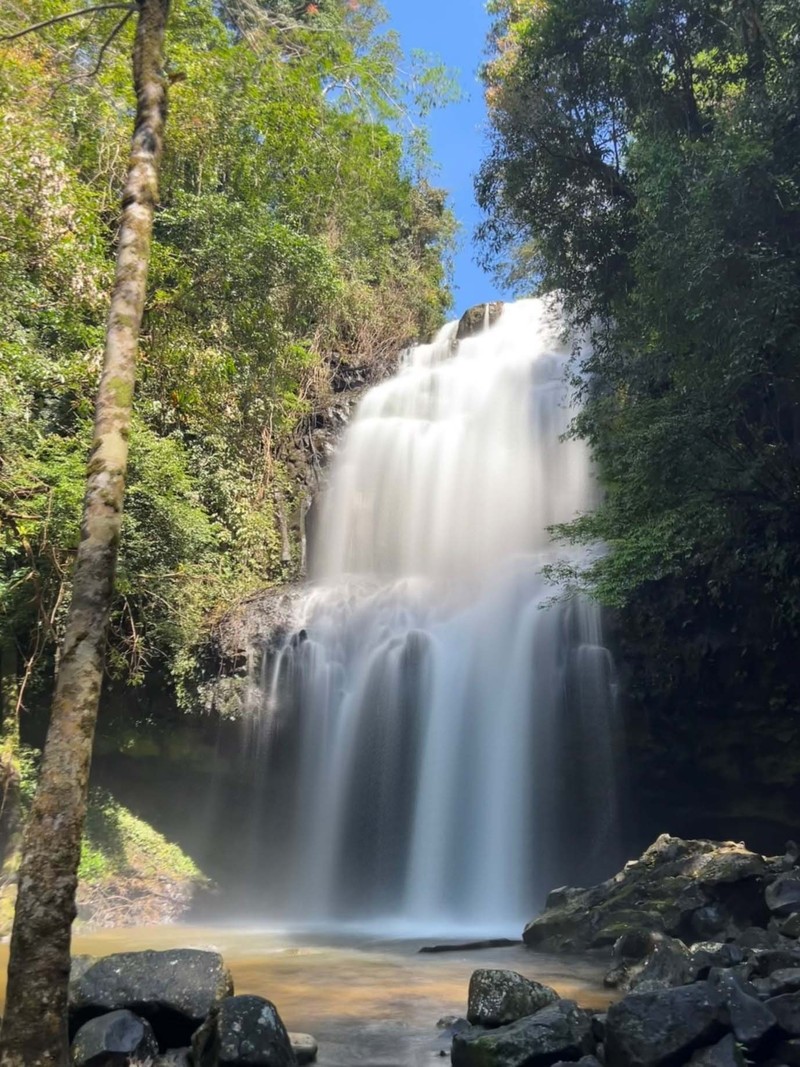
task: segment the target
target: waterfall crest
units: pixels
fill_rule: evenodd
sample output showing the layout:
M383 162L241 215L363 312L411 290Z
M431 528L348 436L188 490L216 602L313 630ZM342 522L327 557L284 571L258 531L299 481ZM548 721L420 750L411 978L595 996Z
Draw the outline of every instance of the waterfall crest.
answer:
M596 492L584 444L562 438L572 416L564 377L570 352L559 336L559 322L540 300L507 305L498 321L479 335L455 343L455 322L407 354L396 375L366 393L340 445L318 525L314 582L300 609L296 631L265 670L258 730L263 771L275 784L260 833L270 861L265 893L271 913L306 924L351 920L405 923L409 930L519 927L552 886L611 867L617 827L615 678L611 656L603 645L598 608L578 599L553 604L554 590L541 576L542 565L556 558L547 528L590 508Z

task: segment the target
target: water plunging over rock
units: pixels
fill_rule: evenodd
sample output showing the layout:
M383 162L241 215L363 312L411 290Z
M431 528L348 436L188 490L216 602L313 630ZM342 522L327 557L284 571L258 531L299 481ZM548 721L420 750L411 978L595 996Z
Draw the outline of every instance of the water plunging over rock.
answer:
M528 301L485 311L488 328L456 341L457 322L409 353L396 376L368 391L342 441L319 513L314 586L297 604L295 629L277 654L265 656L261 714L251 723L250 758L255 756L264 788L254 846L267 860L259 876L268 910L289 920L324 923L344 919L401 920L411 928L515 927L553 884L610 873L617 829L615 680L611 657L603 644L598 609L578 598L552 605L554 590L540 574L543 565L556 559L547 527L591 508L596 493L583 444L561 438L572 419L564 376L570 352L543 302Z

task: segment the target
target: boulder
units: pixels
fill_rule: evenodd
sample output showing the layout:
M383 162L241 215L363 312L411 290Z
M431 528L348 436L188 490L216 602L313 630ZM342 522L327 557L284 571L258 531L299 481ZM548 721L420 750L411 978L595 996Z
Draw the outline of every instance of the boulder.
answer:
M768 929L757 927L749 927L737 934L736 941L740 948L758 950L775 948L780 942L780 936L777 930L773 928Z
M78 981L83 974L92 966L97 962L97 957L85 954L79 954L71 957L69 982L71 984Z
M481 333L487 325L493 325L500 317L504 305L502 301L496 301L476 305L467 310L461 317L458 324L456 334L456 342L464 339Z
M469 1028L470 1025L467 1019L459 1016L451 1015L440 1017L436 1024L437 1029L448 1031L451 1035L455 1033Z
M792 913L789 917L783 920L779 925L779 931L783 936L794 939L800 939L800 911Z
M750 1049L757 1047L769 1033L775 1029L777 1021L772 1011L757 998L756 990L738 976L728 971L719 970L711 972L708 981L708 986L717 992L722 1006L722 1018L733 1032L738 1042Z
M502 1026L534 1013L559 999L555 990L510 970L492 969L478 969L473 972L469 984L467 1018L469 1023L490 1027Z
M778 1027L788 1037L800 1037L800 992L785 994L769 999L764 1006L776 1017Z
M126 1010L118 1010L88 1021L78 1031L72 1043L71 1058L75 1067L129 1067L133 1064L151 1060L158 1052L158 1045L152 1029L147 1021Z
M645 992L685 985L696 975L692 955L683 943L676 939L666 938L657 942L654 950L639 969L628 978L627 986L631 990Z
M628 963L624 962L619 962L606 973L603 980L603 984L609 988L626 988L630 978L630 969Z
M754 981L761 995L767 998L800 991L800 968L775 970L769 977Z
M188 949L121 953L99 959L70 981L69 1004L71 1025L75 1030L91 1018L121 1009L132 1011L149 1022L162 1048L175 1048L188 1044L194 1031L206 1017L214 1004L234 991L232 980L220 954L214 952Z
M747 954L747 958L752 967L753 973L760 977L766 977L777 971L792 969L800 969L800 943L786 939L782 939L784 943L778 947L766 949L752 950Z
M208 1017L192 1038L192 1058L194 1067L296 1067L298 1062L290 1042L289 1036L275 1007L271 1002L257 995L229 996L213 1007Z
M745 961L745 952L740 946L734 943L708 942L700 942L691 946L691 964L696 978L706 978L711 968L725 968L740 965Z
M727 1028L722 1021L719 995L707 982L701 981L693 984L663 991L631 994L609 1008L606 1023L606 1042L607 1062L615 1067L657 1067L662 1064L685 1061L695 1050L715 1042L724 1036Z
M560 907L569 902L571 896L585 892L584 889L566 886L562 886L551 890L547 895L545 905L546 908L551 908Z
M578 1008L573 1001L559 1000L535 1013L510 1024L489 1031L477 1026L454 1036L451 1057L453 1067L545 1067L561 1060L575 1061L594 1051L590 1014Z
M738 843L683 839L662 835L635 861L604 883L587 889L560 889L550 894L545 912L526 926L522 937L528 946L552 950L583 950L617 944L621 938L635 942L642 930L664 934L690 942L713 935L729 936L754 924L766 922L769 913L764 900L763 881L773 875L773 867L763 858Z
M690 1067L746 1067L746 1061L732 1034L728 1034L715 1044L700 1050L693 1055L689 1061Z
M298 1064L302 1065L314 1062L316 1059L318 1051L318 1044L315 1038L309 1034L297 1033L289 1032L288 1035L291 1047L295 1055Z
M615 960L626 962L634 962L643 960L652 953L657 944L655 936L651 930L640 928L633 928L620 936L614 944L612 954Z
M729 916L725 907L717 900L698 909L692 915L690 919L690 925L693 934L702 939L707 939L723 932L727 925Z
M792 870L777 877L765 890L765 902L770 911L777 916L787 916L800 910L800 870Z
M189 1047L182 1049L174 1049L167 1052L156 1058L152 1067L192 1067Z

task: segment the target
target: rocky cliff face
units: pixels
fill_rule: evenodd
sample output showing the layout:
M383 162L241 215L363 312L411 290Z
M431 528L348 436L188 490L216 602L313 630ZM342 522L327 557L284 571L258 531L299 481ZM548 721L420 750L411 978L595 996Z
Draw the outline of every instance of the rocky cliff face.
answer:
M286 474L288 486L277 492L276 504L281 526L283 562L288 566L297 559L299 546L299 574L305 578L309 569L309 550L316 511L315 502L325 483L327 466L355 407L368 389L395 372L399 353L394 359L358 359L333 356L328 360L319 383L313 411L300 422L294 435L281 448L276 456ZM465 312L459 320L455 343L475 334L497 321L503 309L503 302L497 301L476 305Z
M283 561L287 566L293 563L302 577L308 572L308 546L315 499L324 486L327 466L350 416L364 393L390 372L385 362L372 360L357 361L334 356L327 362L323 381L318 384L313 410L299 422L296 432L281 447L276 457L282 466L287 484L278 493L276 503L281 528Z
M456 333L456 342L481 332L485 328L494 324L499 319L505 304L501 301L495 301L476 305L465 312L460 318Z
M201 688L203 701L208 708L229 717L247 709L248 704L247 679L259 670L264 658L278 646L293 627L298 603L305 591L304 580L309 570L309 547L317 511L317 499L325 487L329 462L357 404L368 389L395 371L397 359L390 363L361 363L334 359L330 364L325 402L303 421L294 437L280 456L292 484L291 501L285 503L283 536L287 561L292 558L292 544L300 544L300 579L263 590L234 605L215 626L204 654L205 678ZM502 312L503 302L478 304L467 310L459 320L454 344L480 332L498 319Z

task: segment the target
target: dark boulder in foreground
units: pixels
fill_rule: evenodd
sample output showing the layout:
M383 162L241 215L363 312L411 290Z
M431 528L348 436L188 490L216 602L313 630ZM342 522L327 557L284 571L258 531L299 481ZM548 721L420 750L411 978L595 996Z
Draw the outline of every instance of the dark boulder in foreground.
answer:
M477 1024L488 1028L501 1026L531 1015L559 999L555 990L510 970L492 969L478 969L472 973L469 986L467 1018L470 1024Z
M722 1021L720 1000L716 991L705 982L698 982L691 985L661 992L633 993L608 1009L606 1024L606 1050L608 1063L620 1067L637 1067L686 1061L694 1050L713 1043L725 1036L726 1028Z
M535 1013L510 1024L489 1030L475 1026L454 1036L452 1050L452 1067L546 1067L561 1060L574 1061L592 1053L595 1047L592 1031L591 1015L569 1000L559 1000Z
M620 982L631 991L645 992L684 985L695 976L698 965L692 953L681 941L671 938L655 941L652 952L645 959L641 966L632 970L626 980Z
M733 1033L738 1042L749 1049L756 1049L776 1027L776 1018L769 1006L759 1002L757 990L733 969L713 971L709 976L708 983L709 987L715 990L720 1001L722 1012L721 1016Z
M778 876L767 889L765 894L767 907L776 915L788 917L800 909L800 870L794 870Z
M270 1001L258 996L246 995L226 998L213 1008L207 1020L194 1036L192 1043L192 1054L195 1067L297 1067L298 1062L291 1045L290 1039L276 1008Z
M689 1061L690 1067L745 1067L746 1062L743 1054L732 1034L728 1034L718 1042L695 1053Z
M773 1014L782 1033L790 1037L800 1037L800 992L784 994L768 1000L765 1005Z
M527 925L523 934L526 945L547 950L583 951L591 948L612 947L622 936L634 941L637 931L641 940L648 931L680 939L688 943L714 939L723 941L752 926L765 926L770 918L770 906L783 912L792 907L794 881L787 875L787 888L780 890L780 901L765 896L765 888L775 882L785 869L786 857L766 859L738 843L680 839L664 834L640 856L606 882L588 889L561 889L550 893L544 913Z
M71 1056L74 1067L127 1067L132 1064L150 1062L158 1052L158 1043L148 1022L127 1010L118 1010L88 1021L78 1031L72 1045Z
M146 1019L150 1023L161 1048L175 1048L188 1045L194 1032L207 1016L216 1003L234 992L231 976L219 953L190 949L119 953L100 959L78 972L70 983L69 1009L71 1024L74 1030L90 1019L124 1008Z

